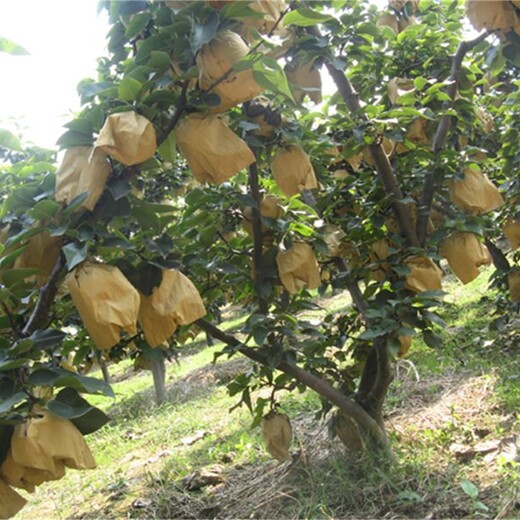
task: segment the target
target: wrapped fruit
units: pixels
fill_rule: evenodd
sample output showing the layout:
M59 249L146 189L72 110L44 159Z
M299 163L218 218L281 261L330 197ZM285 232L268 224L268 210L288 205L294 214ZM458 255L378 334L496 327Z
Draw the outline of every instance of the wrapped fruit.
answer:
M342 413L338 412L334 419L334 431L345 447L350 451L359 451L363 449L363 442L358 428L355 422L350 418Z
M390 27L395 34L398 34L399 31L398 26L398 21L396 16L390 13L381 13L377 18L376 23L377 27Z
M477 31L485 30L498 30L496 29L506 30L510 29L519 23L519 19L513 4L508 0L466 0L466 14L471 23Z
M1 479L0 480L0 519L7 519L16 515L25 505L28 502Z
M446 258L451 269L463 284L467 284L476 278L480 274L479 267L483 265L488 265L492 262L489 252L486 247L478 238L474 233L456 233L442 242L441 247L441 254Z
M488 133L492 131L494 127L494 119L491 114L481 107L476 107L475 114L481 125L485 133Z
M286 148L280 148L271 162L271 169L275 180L280 189L287 197L291 197L306 189L317 189L318 185L313 167L308 156L303 149L296 145L291 145Z
M291 248L285 251L280 251L277 255L276 260L278 268L278 272L282 283L289 293L294 294L301 288L306 287L309 289L317 289L320 285L320 276L318 264L313 250L311 246L302 242L298 242L293 244Z
M108 265L94 264L86 262L67 275L66 282L74 303L87 330L96 346L100 349L108 349L120 342L120 331L124 330L131 335L137 334L136 326L139 309L140 299L138 292L117 267Z
M275 136L275 129L283 125L284 121L278 110L272 108L270 100L264 96L258 96L257 98L245 104L245 115L252 121L257 124L259 128L252 130L250 134L271 139Z
M231 74L214 86L213 85L232 69L232 66L248 54L249 48L242 38L236 33L229 30L223 30L216 34L211 41L203 46L196 56L196 63L199 69L199 82L202 90L206 90L212 87L212 91L219 95L221 102L215 111L222 111L258 96L264 89L254 80L253 73L250 69Z
M133 368L135 373L136 372L142 370L152 370L152 364L151 360L141 353L139 353L134 360Z
M513 301L520 302L520 270L514 270L509 273L508 278L508 282L510 298Z
M153 157L157 147L156 137L156 133L152 123L149 120L133 111L126 111L108 116L101 130L94 147L94 153L97 154L99 150L107 154L116 160L128 166L141 163Z
M262 434L266 443L267 451L276 459L282 462L292 460L289 450L291 445L293 435L292 428L288 415L272 411L263 417L261 424Z
M381 141L381 145L385 154L390 157L394 151L396 145L394 141L384 136ZM370 153L369 147L363 150L363 157L366 163L371 166L374 166L374 162Z
M164 270L160 286L155 288L150 296L141 295L141 301L139 311L139 322L143 330L147 342L153 349L171 337L179 325L186 325L192 323L207 313L199 293L191 281L178 270Z
M240 30L244 37L248 40L252 39L253 31L263 34L271 32L287 7L287 5L284 0L253 0L249 3L249 7L254 11L262 15L259 17L241 17L237 18L242 22L243 27ZM282 28L283 24L279 23L277 28Z
M61 241L60 237L51 237L48 231L44 230L30 238L27 244L27 247L23 253L15 259L14 269L39 269L41 272L33 277L31 277L38 285L42 285L46 283L59 257L61 250Z
M442 290L442 283L441 283L443 274L441 269L428 257L422 256L413 256L406 259L405 262L406 266L411 270L406 278L405 287L410 290L418 293L426 291L438 290Z
M294 98L297 103L302 103L307 94L314 103L318 104L322 102L322 82L320 73L315 60L311 60L307 62L293 67L286 67L285 72L291 87Z
M497 209L504 205L504 201L498 189L479 169L471 168L464 168L464 177L462 180L452 181L450 185L450 197L453 203L467 213L474 215Z
M260 216L265 218L276 219L283 217L284 211L279 198L272 195L265 195L260 202ZM252 217L252 207L245 207L243 215L244 213L243 227L250 236L253 236ZM269 229L263 223L261 227L263 233L269 232Z
M503 231L510 246L512 250L517 250L520 246L520 220L514 219L507 221L503 226Z
M195 113L190 115L180 122L174 131L178 147L185 157L196 179L201 183L209 182L219 185L255 161L255 156L245 142L229 129L221 118L215 115L208 115Z
M397 354L400 358L405 356L408 352L412 344L412 336L399 336L398 338L400 345L400 347Z
M69 148L66 152L56 175L55 199L59 202L69 203L76 197L83 193L88 193L87 197L80 206L89 210L93 210L102 193L111 170L110 164L104 157L93 155L91 158L93 147L87 147L79 146L77 147Z
M389 82L387 88L387 92L389 99L392 104L396 104L399 97L413 91L415 87L413 80L408 78L394 77Z

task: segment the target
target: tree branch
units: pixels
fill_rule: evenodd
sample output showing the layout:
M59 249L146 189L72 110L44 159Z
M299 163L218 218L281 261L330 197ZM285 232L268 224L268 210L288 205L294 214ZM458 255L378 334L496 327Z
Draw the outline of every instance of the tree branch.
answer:
M160 135L157 142L157 147L159 147L166 139L174 128L177 123L184 112L187 106L187 92L189 85L190 80L185 80L182 86L178 104L174 113L167 127L163 131Z
M451 124L451 120L452 116L446 113L452 106L457 92L457 82L461 71L463 60L467 52L471 50L492 33L487 31L470 41L464 41L460 43L453 58L449 79L450 83L447 88L447 93L450 99L443 102L442 109L443 114L441 118L432 142L432 150L435 156L445 148ZM437 169L433 168L425 174L424 180L424 184L419 207L416 230L420 246L424 247L427 236L428 222L434 195L436 190L435 181Z
M321 379L313 374L306 371L295 365L280 361L274 368L294 377L297 381L314 390L338 407L343 413L355 420L366 434L368 443L380 451L390 456L390 449L388 440L384 431L376 421L357 403L337 390L325 380ZM204 319L200 319L195 323L203 330L217 339L233 347L243 355L256 362L264 365L271 366L265 356L257 350L246 346L233 336L224 332Z
M490 253L493 263L495 267L498 271L509 272L511 268L511 266L507 258L499 247L494 244L489 238L485 238L484 242Z
M22 336L29 336L36 330L42 328L47 325L49 311L54 301L58 288L57 280L65 265L65 258L60 254L55 264L48 281L40 290L38 300L34 309L28 321L22 331Z

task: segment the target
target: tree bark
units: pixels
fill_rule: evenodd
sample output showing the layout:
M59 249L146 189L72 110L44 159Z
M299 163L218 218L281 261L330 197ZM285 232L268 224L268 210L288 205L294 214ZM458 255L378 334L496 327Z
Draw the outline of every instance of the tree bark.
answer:
M162 358L152 360L151 364L154 386L156 402L157 405L161 405L166 399L166 393L165 380L166 370L164 357L160 357Z

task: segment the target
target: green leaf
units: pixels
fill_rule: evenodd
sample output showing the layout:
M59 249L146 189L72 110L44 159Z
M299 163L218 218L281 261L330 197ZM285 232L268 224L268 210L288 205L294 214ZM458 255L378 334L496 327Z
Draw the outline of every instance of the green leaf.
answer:
M0 52L2 52L13 55L28 55L30 54L25 48L13 41L9 39L4 37L0 37Z
M29 361L29 359L23 358L18 358L20 359L5 361L0 363L0 371L6 371L18 368L22 366Z
M68 130L58 139L56 144L62 149L68 148L76 146L92 146L93 142L93 138L92 134L87 134L79 132L72 130Z
M44 329L36 330L28 339L32 340L33 346L38 349L44 349L56 346L60 344L66 336L66 333L61 331L49 328L50 329Z
M204 44L207 44L215 36L220 22L217 11L213 11L203 24L194 23L189 39L190 47L193 53L196 54Z
M31 217L37 220L49 220L53 218L60 209L61 205L54 201L46 199L48 200L42 200L36 204L36 205L26 213Z
M430 330L427 330L423 331L423 338L427 346L436 349L440 348L442 345L442 339L431 331Z
M0 128L0 147L6 148L10 150L18 151L22 151L22 147L20 142L18 138L11 132L9 130Z
M474 483L467 479L462 479L460 483L461 488L468 496L474 500L478 498L479 492L479 491L477 487Z
M119 97L124 101L133 101L137 99L143 85L137 80L131 77L127 76L119 83L118 91Z
M74 242L66 245L61 249L65 255L68 269L70 271L85 259L87 255L87 244L80 245L80 244Z
M131 19L125 31L125 36L127 39L131 39L138 35L141 31L145 28L152 17L151 13L147 12L143 12L134 15Z
M11 441L12 435L14 431L14 427L10 425L0 424L0 466L2 465L6 458L9 452Z
M18 392L6 399L0 401L0 414L8 412L17 405L21 402L27 399L27 394L24 392Z
M282 94L294 102L294 98L284 71L281 67L275 60L268 58L258 63L255 63L255 67L253 71L253 77L260 85L273 92Z
M290 25L290 24L304 27L311 26L322 23L334 20L334 18L332 15L321 13L306 7L289 12L284 18L284 25Z
M19 269L12 269L6 270L1 273L1 279L3 284L10 288L15 285L21 282L27 278L41 273L41 269L25 268Z

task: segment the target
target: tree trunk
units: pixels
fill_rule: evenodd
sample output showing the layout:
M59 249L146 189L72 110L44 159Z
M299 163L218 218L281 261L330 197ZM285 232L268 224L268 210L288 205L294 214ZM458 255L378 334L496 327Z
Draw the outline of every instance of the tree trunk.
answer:
M166 370L164 357L160 357L162 358L152 360L151 364L152 370L153 379L154 383L155 395L157 405L161 405L166 399L166 393L165 380Z

